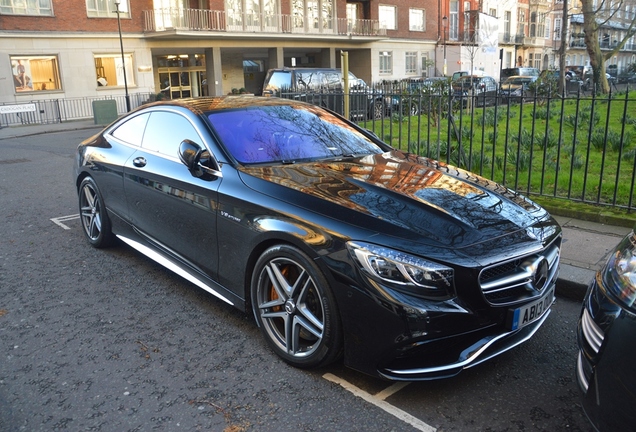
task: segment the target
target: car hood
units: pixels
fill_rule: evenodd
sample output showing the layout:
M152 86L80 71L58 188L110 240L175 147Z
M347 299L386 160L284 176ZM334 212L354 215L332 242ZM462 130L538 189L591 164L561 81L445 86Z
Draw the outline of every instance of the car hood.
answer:
M439 246L454 247L465 247L522 231L550 218L545 210L530 200L498 184L479 176L434 160L396 151L350 159L271 166L247 166L240 169L242 179L249 187L281 200L342 221L375 230L379 233ZM538 236L530 234L536 240Z

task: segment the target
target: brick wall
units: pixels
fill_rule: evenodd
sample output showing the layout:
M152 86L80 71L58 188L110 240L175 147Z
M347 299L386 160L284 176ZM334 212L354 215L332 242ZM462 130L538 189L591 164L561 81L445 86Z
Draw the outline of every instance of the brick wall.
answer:
M52 0L53 16L0 15L0 28L6 31L34 31L67 32L117 32L118 28L116 18L96 18L87 16L85 0ZM131 18L121 18L122 32L143 32L143 10L152 10L153 0L129 0Z

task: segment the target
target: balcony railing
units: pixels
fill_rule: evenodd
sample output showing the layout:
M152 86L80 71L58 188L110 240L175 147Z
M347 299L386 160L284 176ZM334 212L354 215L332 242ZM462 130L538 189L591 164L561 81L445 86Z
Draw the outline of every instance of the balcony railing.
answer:
M379 21L360 19L352 20L344 18L337 19L306 14L302 15L292 15L261 13L241 13L199 9L163 8L144 11L144 32L159 32L173 30L255 33L293 33L335 35L342 36L386 36L386 29L380 28Z

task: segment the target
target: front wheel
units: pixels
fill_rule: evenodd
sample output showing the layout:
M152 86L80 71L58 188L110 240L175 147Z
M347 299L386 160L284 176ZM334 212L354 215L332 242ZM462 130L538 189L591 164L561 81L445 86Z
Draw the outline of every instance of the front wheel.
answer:
M79 187L79 207L81 223L88 241L96 248L103 248L111 245L114 239L114 235L112 234L111 227L102 196L94 180L90 177L86 177L81 183Z
M322 273L309 257L296 248L288 245L280 245L269 248L258 258L252 278L251 289L252 308L259 326L269 345L284 361L296 367L309 368L324 366L338 359L342 349L342 330L334 298Z
M370 119L375 120L380 120L384 118L385 112L385 106L383 102L379 100L375 100L377 101L374 101L371 107L369 114Z

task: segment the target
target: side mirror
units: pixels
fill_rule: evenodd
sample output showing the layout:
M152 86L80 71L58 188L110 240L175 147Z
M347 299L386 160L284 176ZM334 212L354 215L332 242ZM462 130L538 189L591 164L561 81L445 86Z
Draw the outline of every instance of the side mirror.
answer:
M202 148L193 141L187 139L182 141L179 147L179 157L181 161L187 168L193 176L200 178L208 179L212 177L222 177L221 171L217 161L206 149Z

